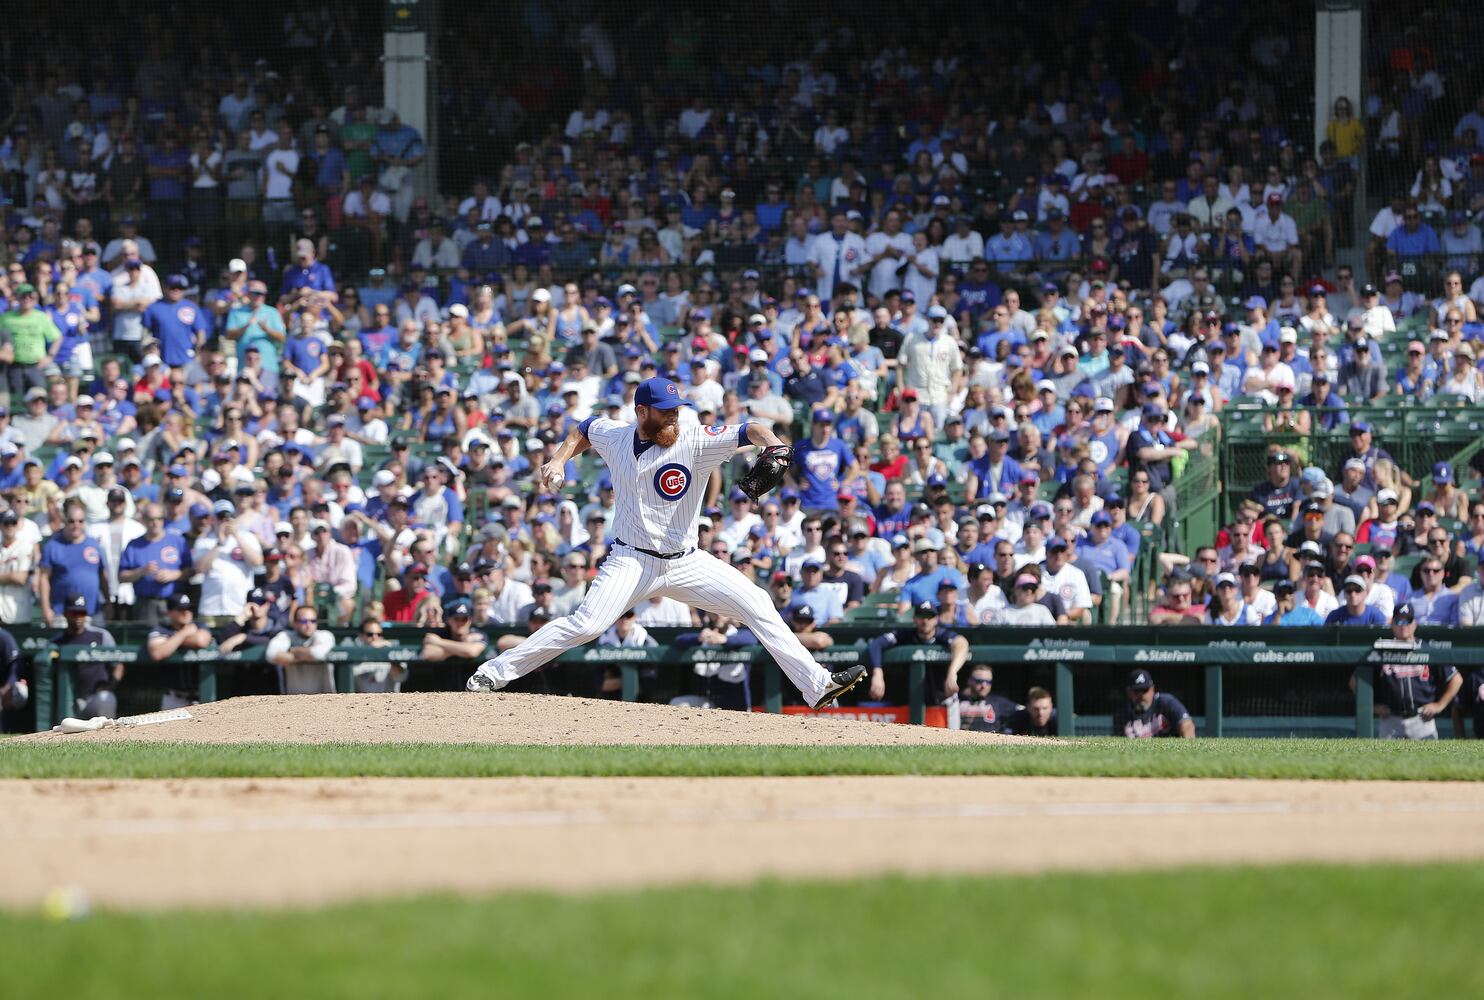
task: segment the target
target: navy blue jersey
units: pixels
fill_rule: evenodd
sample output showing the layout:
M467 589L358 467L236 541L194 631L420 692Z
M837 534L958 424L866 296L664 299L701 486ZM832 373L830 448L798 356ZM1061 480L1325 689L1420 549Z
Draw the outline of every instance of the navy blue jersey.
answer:
M1271 515L1286 521L1290 519L1300 498L1300 491L1296 480L1291 479L1286 485L1279 487L1267 481L1260 482L1251 490L1251 498L1263 506L1265 515Z
M953 641L959 637L959 632L939 626L932 640L924 640L918 633L915 627L899 628L878 636L868 644L868 661L872 667L881 667L883 653L899 644L912 646L927 645L940 647L947 651L951 651Z
M1468 678L1461 692L1461 697L1464 704L1471 704L1473 714L1474 732L1476 738L1484 738L1484 668L1476 668Z
M1011 699L992 693L981 699L966 698L961 692L959 702L960 729L998 733L1008 732L1011 719L1020 707Z
M1191 718L1184 705L1174 696L1165 692L1157 692L1148 708L1140 708L1130 703L1125 703L1114 713L1112 730L1114 735L1133 738L1178 737L1181 722Z
M1441 691L1446 687L1457 672L1456 667L1432 665L1424 663L1416 664L1383 663L1376 671L1375 697L1378 702L1386 705L1394 715L1406 718L1415 716L1420 706L1436 700Z
M1057 710L1053 708L1045 726L1037 726L1032 722L1028 708L1022 707L1011 714L1008 720L1007 731L1015 735L1048 737L1057 735Z

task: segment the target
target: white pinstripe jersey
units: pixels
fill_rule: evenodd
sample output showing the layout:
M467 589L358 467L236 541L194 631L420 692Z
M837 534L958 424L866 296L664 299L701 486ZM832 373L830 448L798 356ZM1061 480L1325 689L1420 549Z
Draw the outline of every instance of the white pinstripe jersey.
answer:
M666 553L675 552L696 545L698 516L709 474L730 458L745 440L747 424L703 426L682 421L676 444L666 450L651 442L638 442L637 424L626 424L597 416L585 422L584 431L592 447L607 465L615 487L615 510L610 537L640 548Z

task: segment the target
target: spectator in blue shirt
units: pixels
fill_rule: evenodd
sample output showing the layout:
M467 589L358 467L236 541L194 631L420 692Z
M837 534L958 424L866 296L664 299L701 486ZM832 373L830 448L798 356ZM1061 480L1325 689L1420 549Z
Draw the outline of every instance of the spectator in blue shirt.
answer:
M1324 619L1315 611L1306 604L1296 603L1296 585L1290 580L1284 579L1277 582L1274 588L1276 607L1264 624L1286 626L1316 626L1324 623Z
M120 558L119 577L121 583L133 583L136 611L144 621L156 623L164 619L165 600L176 593L182 579L191 575L191 549L180 534L165 530L164 509L158 503L148 503L143 510L145 534L128 542Z
M546 239L547 232L542 218L533 215L526 218L524 224L528 237L528 241L517 246L512 255L512 264L525 264L533 273L543 266L550 263L551 256L550 245Z
M510 252L504 243L495 239L492 224L485 219L475 225L475 239L465 247L462 258L463 267L479 280L491 280L503 266L510 262Z
M1337 625L1385 627L1388 623L1385 615L1376 607L1365 602L1369 585L1361 576L1352 574L1346 577L1343 586L1343 603L1326 617L1325 624Z
M849 478L854 459L849 447L834 436L833 413L827 410L818 410L813 413L810 438L795 447L796 474L802 481L802 506L808 511L838 511L838 497L841 481Z
M86 533L86 509L80 500L72 497L63 507L63 528L46 542L42 549L37 584L43 618L50 628L61 614L67 601L79 594L86 600L89 615L96 615L102 602L104 562L101 549Z
M166 278L163 298L151 304L145 311L142 319L144 327L160 341L162 359L168 368L183 368L190 364L198 349L204 346L210 329L206 314L199 304L184 297L184 292L189 283L184 275L172 274Z
M1072 261L1081 255L1081 245L1075 233L1066 226L1064 217L1060 210L1053 208L1046 213L1046 231L1038 235L1035 241L1034 256L1036 260L1047 261Z
M951 567L940 565L940 545L929 538L918 538L913 544L913 552L921 569L904 584L899 594L898 614L904 616L916 605L925 602L936 603L940 582L949 581L962 593L967 589L967 581L959 571Z
M299 239L295 245L295 263L285 270L282 281L281 292L286 304L291 307L296 306L312 293L319 293L332 302L338 301L337 287L331 269L322 262L315 260L315 245L310 239Z
M845 588L833 585L826 585L823 580L823 566L816 560L805 561L801 569L802 584L795 596L813 611L816 622L821 626L837 623L843 619L845 612Z
M1026 221L1027 215L1022 211L1017 211L1013 214L1003 213L999 217L1000 232L985 242L984 254L986 259L996 264L996 270L1002 275L1013 275L1019 270L1018 266L1035 258L1035 249L1028 238L1014 229L1015 221Z
M147 156L147 171L149 179L149 197L151 201L179 203L183 200L189 164L189 153L178 144L172 130L164 129L161 145L150 150Z
M966 276L959 284L959 312L967 311L976 329L980 317L1003 300L1003 291L990 277L990 263L981 257L971 262Z
M312 156L315 166L315 183L320 192L327 197L342 195L348 190L349 178L347 159L341 149L332 144L329 127L323 123L316 127Z
M1009 456L1010 433L1005 429L990 431L987 451L982 457L971 459L968 465L968 495L970 499L982 499L996 492L1007 494L1012 493L1023 477L1025 472L1018 462Z
M1078 548L1079 557L1085 557L1112 582L1126 585L1129 581L1129 573L1132 562L1132 556L1124 543L1113 535L1112 517L1107 511L1100 510L1092 515L1090 534L1079 541Z
M1400 257L1414 257L1441 253L1441 244L1435 230L1429 225L1422 222L1419 210L1415 207L1408 207L1403 214L1403 224L1392 230L1386 242L1388 253Z

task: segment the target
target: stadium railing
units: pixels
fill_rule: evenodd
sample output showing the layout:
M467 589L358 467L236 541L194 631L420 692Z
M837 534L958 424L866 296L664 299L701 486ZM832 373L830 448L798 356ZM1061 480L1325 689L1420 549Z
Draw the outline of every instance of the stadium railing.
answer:
M996 691L1015 696L1036 685L1055 692L1060 736L1107 733L1129 668L1147 666L1161 689L1176 694L1193 711L1201 736L1374 736L1374 672L1389 663L1452 665L1464 670L1484 666L1484 630L1423 627L1419 648L1396 648L1383 630L1360 628L1248 628L1235 640L1229 631L1192 626L1154 627L1096 626L1078 630L983 628L963 629L971 644L970 664L987 663L996 669ZM679 629L656 628L659 646L638 648L591 646L569 651L516 690L595 694L609 668L619 671L623 700L661 700L687 692L698 663L743 662L751 665L752 704L779 713L792 692L762 647L674 646ZM72 668L83 662L126 663L126 675L117 690L122 715L157 710L164 671L187 663L197 669L197 695L204 703L232 694L234 670L263 660L262 649L224 654L207 650L152 664L143 657L142 632L115 648L53 647L44 636L27 636L21 646L32 655L35 728L42 732L73 711ZM474 661L421 661L418 628L393 626L391 647L336 646L331 655L338 691L354 691L354 665L369 662L400 662L410 669L403 691L459 691ZM889 696L907 704L909 721L923 723L937 680L929 670L947 661L947 653L937 647L901 645L884 653ZM866 642L892 625L854 621L829 628L836 644L814 656L831 670L867 661ZM489 635L524 634L515 629L488 629ZM1354 695L1347 685L1352 671L1358 680Z
M1372 404L1354 406L1346 409L1310 408L1311 430L1306 434L1268 429L1264 419L1278 411L1254 397L1237 397L1222 412L1221 464L1226 495L1222 522L1230 519L1236 503L1266 476L1266 456L1277 446L1293 454L1299 467L1316 466L1336 477L1351 449L1349 423L1362 419L1371 425L1374 445L1388 452L1403 470L1419 480L1430 476L1435 462L1449 461L1460 486L1473 492L1479 481L1478 457L1484 441L1484 406L1470 404L1458 397L1435 397L1426 401L1395 393Z

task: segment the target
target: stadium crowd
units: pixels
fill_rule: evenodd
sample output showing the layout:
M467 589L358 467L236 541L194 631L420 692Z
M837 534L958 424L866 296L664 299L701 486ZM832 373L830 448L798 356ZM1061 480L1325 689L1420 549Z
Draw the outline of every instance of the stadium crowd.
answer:
M0 153L5 190L0 367L10 396L0 427L0 621L96 630L114 620L158 623L160 650L263 643L292 690L323 690L321 615L376 638L382 621L442 628L428 655L478 656L468 625L532 626L576 608L607 548L615 484L597 467L573 462L562 494L533 492L530 476L572 426L594 412L632 420L635 385L656 374L677 382L702 422L763 421L798 444L791 486L757 504L731 489L739 464L710 481L698 544L749 572L808 640L868 609L943 627L1109 623L1476 624L1484 613L1484 509L1469 470L1441 464L1414 478L1351 411L1391 397L1470 406L1484 398L1480 209L1484 207L1484 96L1438 145L1421 125L1458 103L1427 78L1417 37L1365 109L1339 98L1317 149L1275 79L1297 40L1233 10L1199 22L1140 8L1126 23L1135 57L1092 32L1077 74L1029 45L980 79L972 41L878 46L837 25L773 60L764 49L737 76L692 75L707 28L683 10L661 42L659 84L647 86L601 16L558 25L527 8L518 30L579 55L553 87L452 85L439 99L463 129L509 139L508 153L455 189L431 192L423 136L377 99L343 5L286 21L282 57L181 65L157 51L134 71L51 60L13 90ZM1173 540L1179 476L1237 407L1256 408L1275 436L1347 429L1351 453L1331 468L1274 444L1264 479L1210 544L1182 554ZM659 598L639 607L604 642L642 645L646 626L688 627L700 643L744 642L733 623ZM1390 200L1362 235L1350 232L1362 156L1386 156ZM1212 82L1193 67L1230 43L1229 28L1247 45L1246 69ZM322 74L307 68L303 39L333 54ZM196 86L167 87L167 67Z

